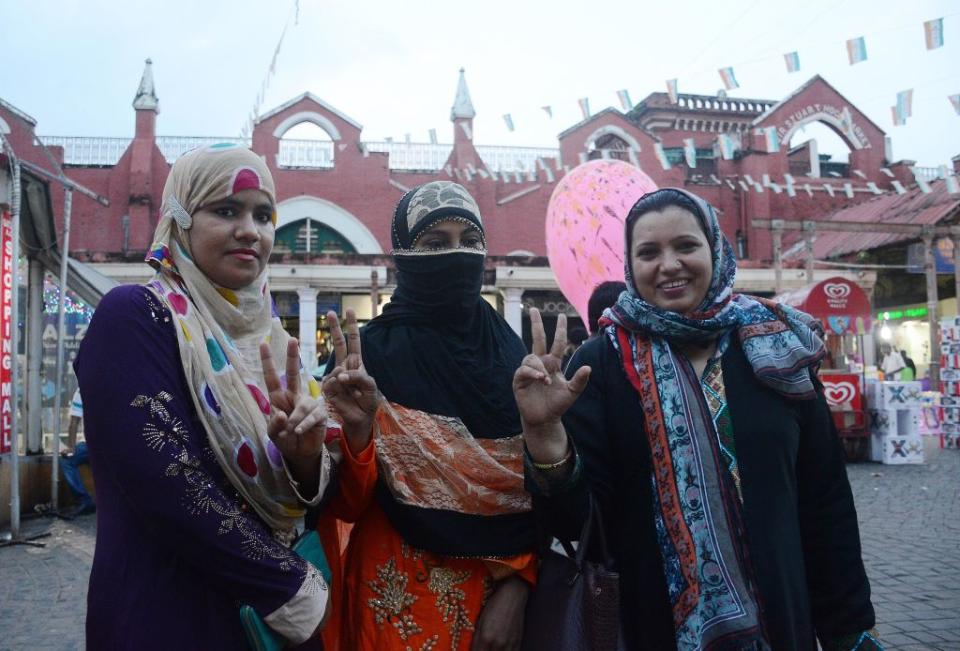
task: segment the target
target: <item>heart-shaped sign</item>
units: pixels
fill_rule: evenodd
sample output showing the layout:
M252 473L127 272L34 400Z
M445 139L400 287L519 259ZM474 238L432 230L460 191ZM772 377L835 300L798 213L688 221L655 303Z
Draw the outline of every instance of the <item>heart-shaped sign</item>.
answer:
M546 241L549 262L562 292L585 321L587 317L587 303L595 287L606 280L624 280L624 221L631 207L642 195L657 189L652 179L636 167L619 160L608 159L590 161L575 168L558 183L549 202L546 223Z
M824 291L828 297L836 299L842 299L848 297L851 290L849 285L841 283L828 283L824 285Z
M856 394L856 390L852 383L848 382L835 382L823 381L824 391L825 397L828 404L834 406L840 406L852 401Z

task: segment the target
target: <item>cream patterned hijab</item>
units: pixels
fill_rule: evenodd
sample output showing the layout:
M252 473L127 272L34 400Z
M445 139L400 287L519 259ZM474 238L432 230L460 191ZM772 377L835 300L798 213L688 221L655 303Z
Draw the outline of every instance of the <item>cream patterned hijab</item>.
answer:
M266 435L270 410L259 354L259 343L268 341L275 360L285 360L288 336L274 312L267 284L266 268L252 284L236 291L214 285L194 263L190 242L192 216L199 208L247 189L261 190L276 205L274 181L264 162L250 150L229 142L190 151L175 162L164 187L161 214L147 260L158 272L148 286L170 310L175 321L181 360L196 411L206 430L211 449L232 485L280 538L287 538L305 512L285 468L281 452ZM323 448L320 494L329 480L330 456ZM320 394L318 383L303 370L300 380L314 398Z

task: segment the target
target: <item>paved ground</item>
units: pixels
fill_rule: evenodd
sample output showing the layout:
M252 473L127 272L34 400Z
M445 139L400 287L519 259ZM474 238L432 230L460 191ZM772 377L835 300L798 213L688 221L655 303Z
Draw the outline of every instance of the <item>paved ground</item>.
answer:
M865 561L872 585L879 629L887 649L901 651L960 651L960 451L939 451L929 439L926 466L883 466L875 464L856 464L848 467L861 522ZM72 521L31 520L24 523L25 531L52 530L45 548L16 547L0 549L0 651L15 650L43 651L82 649L86 583L93 552L95 517L85 516Z

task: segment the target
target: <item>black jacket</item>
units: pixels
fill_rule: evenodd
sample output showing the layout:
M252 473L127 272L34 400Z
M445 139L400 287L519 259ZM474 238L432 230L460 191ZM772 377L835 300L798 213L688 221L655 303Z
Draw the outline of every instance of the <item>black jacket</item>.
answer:
M816 650L815 635L825 642L875 626L869 585L862 562L857 518L839 441L822 394L815 400L789 400L758 382L736 336L721 360L726 394L732 420L742 487L748 551L754 569L763 621L774 650ZM534 496L535 508L548 532L560 538L577 539L586 514L589 490L601 506L610 551L620 570L622 625L630 649L675 650L671 609L654 525L650 454L640 403L609 340L604 335L584 343L567 368L568 378L583 364L593 367L588 387L563 419L580 457L582 471L575 480L553 491L534 479L528 463L527 487Z

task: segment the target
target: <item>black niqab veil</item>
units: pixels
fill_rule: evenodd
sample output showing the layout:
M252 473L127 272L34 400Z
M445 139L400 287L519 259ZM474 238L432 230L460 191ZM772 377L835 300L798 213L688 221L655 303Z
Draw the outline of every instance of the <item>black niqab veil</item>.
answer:
M439 221L451 219L469 222L484 233L475 203L463 187L443 181L412 190L398 203L393 222L394 257L397 273L397 288L382 314L360 330L364 365L388 401L435 415L459 418L475 438L494 439L516 436L521 433L520 417L512 391L512 378L527 351L519 337L481 294L485 256L483 250L467 249L432 251L413 251L417 236ZM407 543L439 554L461 556L510 556L534 549L534 521L531 513L484 516L410 506L396 500L381 479L378 488L378 500L392 523ZM440 184L441 190L424 198L423 189ZM458 192L447 191L453 185Z

